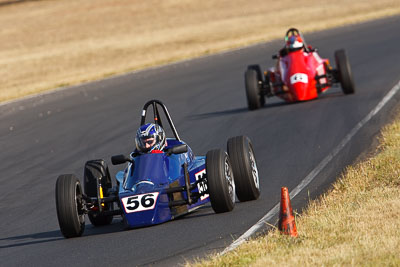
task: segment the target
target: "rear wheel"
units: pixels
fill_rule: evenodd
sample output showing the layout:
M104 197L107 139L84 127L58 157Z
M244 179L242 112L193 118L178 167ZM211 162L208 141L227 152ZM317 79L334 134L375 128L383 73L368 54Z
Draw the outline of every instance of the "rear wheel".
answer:
M234 180L231 166L228 155L223 151L219 149L208 151L206 158L206 166L207 182L209 194L210 199L213 210L217 213L227 212L232 210L234 208L235 200L235 184Z
M261 86L262 80L261 71L258 65L257 68L253 65L248 67L247 71L245 73L245 84L248 107L250 110L254 110L260 108L265 103L265 99L263 95L261 95Z
M111 189L112 185L108 167L105 161L100 159L101 160L93 160L86 162L85 166L84 175L84 187L85 193L88 197L95 198L99 200L103 197L109 196L109 189ZM88 212L89 221L95 226L109 225L112 221L113 217L112 215L104 215L101 211L108 211L113 209L113 203L105 203L101 204L100 203L96 206Z
M56 203L57 215L60 229L65 238L77 237L81 236L84 230L85 226L85 211L84 207L85 205L84 201L82 197L82 190L81 185L79 181L74 175L70 174L60 175L57 180L56 185Z
M242 136L237 136L229 139L227 144L227 148L230 160L232 164L232 168L236 186L236 195L240 201L245 201L254 200L258 198L260 194L259 177L258 170L254 153L253 148L251 142L248 137Z
M342 89L344 94L354 94L355 90L351 69L345 50L337 50L339 51L335 51L335 58L338 77L338 79L342 87Z

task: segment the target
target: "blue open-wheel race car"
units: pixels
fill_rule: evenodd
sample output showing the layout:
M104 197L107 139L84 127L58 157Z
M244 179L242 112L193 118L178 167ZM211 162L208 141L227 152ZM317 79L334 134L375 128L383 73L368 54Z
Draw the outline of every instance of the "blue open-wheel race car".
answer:
M207 152L206 156L195 156L189 146L180 139L166 107L161 101L151 100L144 105L141 120L141 125L145 125L149 107L151 106L155 125L163 127L159 110L163 111L175 138L166 138L166 145L163 149L146 153L142 153L137 149L128 156L122 155L112 156L111 161L113 165L127 164L125 168L116 174L116 185L112 186L109 169L105 160L91 160L86 163L84 169L83 190L79 179L73 174L65 174L58 177L56 184L56 205L59 224L62 234L67 238L82 236L85 226L85 215L88 215L90 222L95 226L110 225L114 216L121 216L127 228L132 228L159 224L186 214L210 202L213 209L216 213L229 212L235 207L235 193L239 201L246 201L258 199L260 193L259 178L256 160L251 141L245 136L238 136L230 138L227 143L227 153L221 149L215 149Z

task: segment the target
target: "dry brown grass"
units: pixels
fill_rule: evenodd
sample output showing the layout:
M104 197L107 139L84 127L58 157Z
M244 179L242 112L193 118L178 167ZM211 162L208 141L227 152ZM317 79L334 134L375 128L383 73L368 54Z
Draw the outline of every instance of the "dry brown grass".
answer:
M30 1L12 5L0 6L0 102L61 86L70 85L147 67L272 39L281 38L288 27L295 26L304 31L311 31L400 13L400 2L396 0L367 1L363 0L300 0L296 1L297 8L293 8L293 1L285 0L278 1L266 0L239 0L235 1L225 0L202 1L188 0L139 1L109 0L84 1L79 0L59 0L55 1Z
M262 238L245 243L236 250L221 257L215 257L211 260L189 265L200 266L297 266L301 263L301 266L400 266L400 138L400 115L398 121L386 128L381 139L380 152L377 156L348 169L346 173L335 183L332 190L323 196L317 201L313 201L302 215L297 217L296 223L299 235L298 239L281 235L278 231L274 231Z

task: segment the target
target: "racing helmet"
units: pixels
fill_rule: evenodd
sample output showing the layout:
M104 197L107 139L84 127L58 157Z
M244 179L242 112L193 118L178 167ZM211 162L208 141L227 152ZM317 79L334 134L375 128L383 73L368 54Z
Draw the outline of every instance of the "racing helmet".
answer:
M290 52L292 51L296 51L301 49L304 47L304 43L300 35L292 35L290 36L285 38L286 43L286 47Z
M137 150L142 153L146 153L151 152L154 150L163 150L165 146L166 142L166 136L164 131L161 126L152 123L148 123L143 125L138 129L135 140Z

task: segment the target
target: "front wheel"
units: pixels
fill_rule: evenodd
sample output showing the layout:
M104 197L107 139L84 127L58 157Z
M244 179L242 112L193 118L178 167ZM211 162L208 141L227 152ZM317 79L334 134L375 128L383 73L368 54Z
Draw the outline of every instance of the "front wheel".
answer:
M232 164L232 168L235 180L236 188L236 194L239 200L243 202L244 201L254 200L258 198L260 194L259 175L255 156L252 144L249 138L245 136L237 136L229 139L227 143L227 148L230 160Z
M342 87L343 93L346 94L354 94L355 92L355 88L353 80L351 68L346 54L345 50L341 50L335 51L335 58L338 77L338 79Z
M263 107L265 104L265 98L261 91L262 84L263 85L265 85L267 81L264 82L263 76L264 77L262 70L261 72L261 67L258 65L249 65L248 68L248 70L251 69L255 71L256 71L257 75L258 84L259 91L258 89L260 107Z
M262 81L263 80L259 80L259 75L255 69L249 68L245 73L245 84L246 92L248 107L250 110L254 110L259 108L263 105L265 100L263 95L261 95L261 91L260 89Z
M228 155L223 151L219 149L208 151L206 158L206 168L207 182L210 200L213 210L217 213L227 212L233 210L235 202L235 184L234 180L231 166Z
M57 215L60 229L65 238L77 237L81 236L84 230L85 226L85 211L84 207L85 205L84 201L82 197L82 189L81 185L79 181L74 175L70 174L66 174L58 177L56 184L56 203Z

